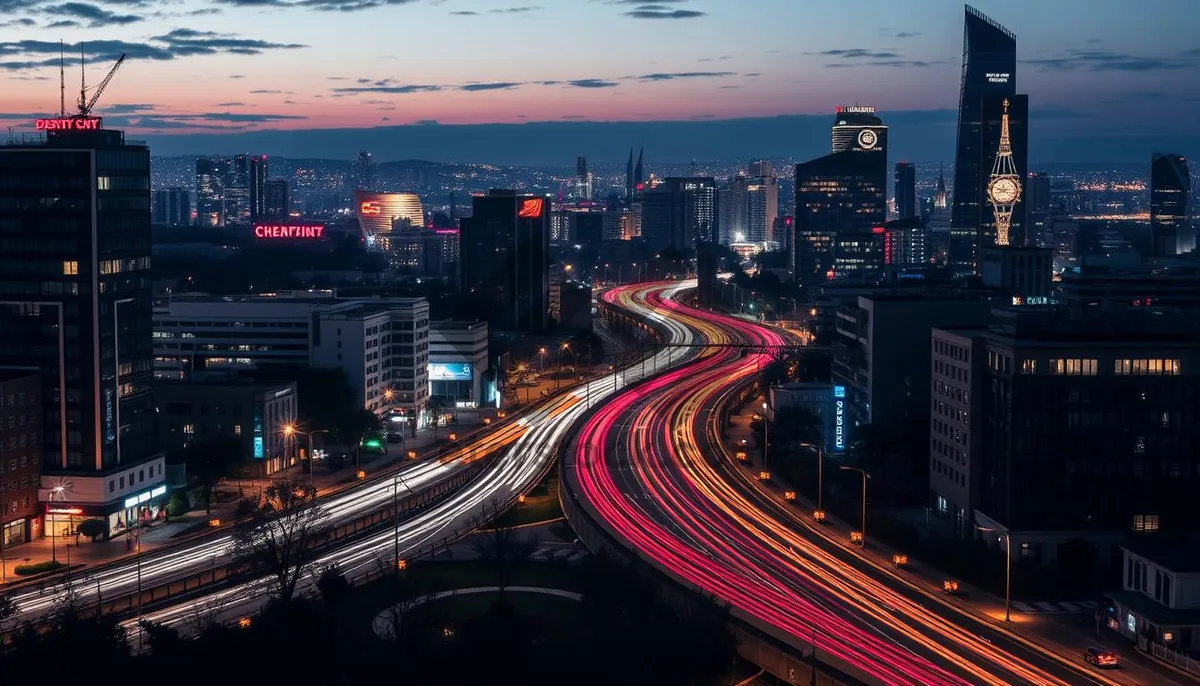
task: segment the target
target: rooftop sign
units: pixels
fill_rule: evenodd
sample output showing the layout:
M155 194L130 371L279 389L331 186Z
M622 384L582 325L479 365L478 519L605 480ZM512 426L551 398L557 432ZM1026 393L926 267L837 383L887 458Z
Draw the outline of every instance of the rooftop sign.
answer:
M96 117L69 117L65 118L54 118L36 119L35 122L36 129L40 131L61 130L87 130L91 131L100 129L101 119Z
M324 225L300 225L278 224L259 224L254 226L255 237L261 239L319 239L323 238Z

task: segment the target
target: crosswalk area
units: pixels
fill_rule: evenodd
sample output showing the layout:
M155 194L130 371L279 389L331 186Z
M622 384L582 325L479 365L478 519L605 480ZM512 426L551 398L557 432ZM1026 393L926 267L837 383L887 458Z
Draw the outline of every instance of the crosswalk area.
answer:
M1076 601L1072 602L1011 602L1012 609L1025 613L1058 614L1065 614L1093 612L1099 607L1099 601Z

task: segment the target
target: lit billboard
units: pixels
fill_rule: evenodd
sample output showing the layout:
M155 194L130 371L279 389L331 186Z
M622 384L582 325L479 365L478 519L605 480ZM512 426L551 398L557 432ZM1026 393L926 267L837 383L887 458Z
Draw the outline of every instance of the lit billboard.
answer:
M318 240L323 238L324 225L318 224L255 224L254 229L254 236L259 239L285 239L308 240Z
M844 386L833 386L833 394L835 401L835 423L834 450L839 452L845 450L846 444L846 427L845 404L846 390Z
M390 234L397 220L414 229L421 229L424 225L423 210L419 196L413 193L381 193L357 190L354 193L354 209L362 234L366 237L371 237Z
M473 379L473 365L469 363L430 363L428 367L428 375L430 381L469 381Z

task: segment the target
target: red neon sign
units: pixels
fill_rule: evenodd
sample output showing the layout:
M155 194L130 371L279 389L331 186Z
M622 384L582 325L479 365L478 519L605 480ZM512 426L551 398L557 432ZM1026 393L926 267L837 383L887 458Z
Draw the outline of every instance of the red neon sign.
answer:
M324 225L284 225L265 224L254 226L255 237L262 239L289 238L296 239L321 239L323 235Z
M360 214L367 216L372 216L379 215L381 211L380 203L375 201L365 201L361 203L360 210Z
M518 212L518 218L537 218L541 216L544 202L542 198L530 198L523 200Z
M46 513L51 514L78 515L83 515L83 509L76 507L52 507L47 505Z
M72 117L70 118L55 118L35 119L35 125L37 130L100 130L101 119L93 117Z

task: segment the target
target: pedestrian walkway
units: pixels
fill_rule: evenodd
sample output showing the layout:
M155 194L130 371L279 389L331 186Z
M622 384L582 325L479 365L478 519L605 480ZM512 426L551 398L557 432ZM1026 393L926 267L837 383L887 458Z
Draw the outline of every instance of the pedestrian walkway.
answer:
M1100 606L1099 601L1053 602L1019 602L1015 601L1011 603L1011 609L1026 613L1061 614L1082 613L1089 612L1094 613Z
M191 536L201 536L211 531L210 523L215 520L220 528L227 528L234 523L239 499L281 479L307 480L309 473L302 465L296 465L278 474L272 479L244 479L223 481L215 490L211 513L206 512L202 505L179 517L154 521L142 529L140 536L140 550L143 555ZM13 572L16 566L42 563L54 560L75 568L109 563L138 553L129 535L123 534L109 540L103 539L93 542L85 537L42 538L15 546L5 546L2 578L7 579L6 586L27 580ZM312 482L317 488L319 497L326 497L357 482L357 471L378 472L406 459L405 455L410 449L420 456L449 443L448 434L456 433L460 441L469 433L482 426L483 417L495 418L495 411L478 411L461 418L457 423L439 428L435 437L433 429L422 429L413 437L407 437L403 443L387 444L388 453L382 455L364 454L357 468L353 463L333 472L318 466L312 474Z

